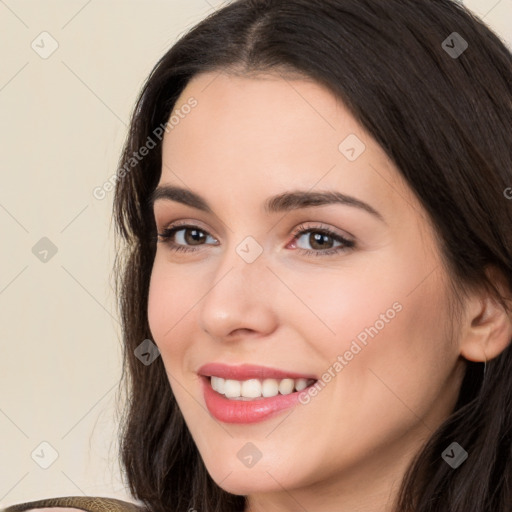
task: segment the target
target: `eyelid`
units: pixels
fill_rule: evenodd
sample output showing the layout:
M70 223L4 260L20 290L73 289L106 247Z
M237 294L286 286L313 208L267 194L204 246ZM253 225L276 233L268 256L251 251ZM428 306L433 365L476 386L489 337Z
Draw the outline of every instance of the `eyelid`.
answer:
M347 232L341 232L336 228L317 222L315 224L308 226L304 223L300 224L300 225L293 229L292 234L295 238L296 236L305 232L315 231L326 232L330 234L335 235L347 241L353 241L355 237Z
M306 232L315 231L323 231L329 234L335 235L347 241L351 241L354 237L348 233L341 233L335 228L317 222L307 227L305 222L292 229L292 240L296 240L298 235L302 235ZM194 220L193 222L185 220L176 220L165 225L160 229L156 229L160 233L171 229L184 228L199 228L218 242L218 237L214 235L207 229L202 226L200 221Z
M170 222L164 224L160 230L157 224L157 232L161 233L167 230L181 227L182 228L198 228L214 238L218 241L218 237L211 233L211 231L209 228L205 228L200 221L196 220L191 221L187 220L178 220Z

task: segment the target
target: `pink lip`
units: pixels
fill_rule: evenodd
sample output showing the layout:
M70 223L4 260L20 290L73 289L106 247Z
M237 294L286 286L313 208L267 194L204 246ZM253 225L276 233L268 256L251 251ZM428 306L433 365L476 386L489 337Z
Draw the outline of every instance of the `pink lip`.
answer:
M307 394L309 387L304 390L286 395L279 395L272 397L250 400L251 401L233 400L228 398L214 390L211 386L209 377L200 376L203 394L206 406L211 415L221 422L237 424L245 424L254 423L265 420L275 415L284 410L299 404L301 393Z
M209 363L199 367L198 374L206 377L215 376L227 379L240 380L240 381L252 379L268 379L266 378L283 379L288 378L297 379L301 378L318 380L316 376L309 374L304 374L266 367L247 364L232 366L221 363Z

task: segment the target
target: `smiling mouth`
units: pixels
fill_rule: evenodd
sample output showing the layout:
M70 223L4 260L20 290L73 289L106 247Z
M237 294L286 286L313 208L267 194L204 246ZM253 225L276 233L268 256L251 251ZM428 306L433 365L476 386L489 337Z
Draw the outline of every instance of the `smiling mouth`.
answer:
M281 395L288 395L296 392L300 392L318 382L314 379L308 379L302 378L294 379L290 378L278 379L269 378L265 379L254 379L242 380L226 379L212 375L208 378L211 388L218 393L231 400L250 401L265 398L269 398Z

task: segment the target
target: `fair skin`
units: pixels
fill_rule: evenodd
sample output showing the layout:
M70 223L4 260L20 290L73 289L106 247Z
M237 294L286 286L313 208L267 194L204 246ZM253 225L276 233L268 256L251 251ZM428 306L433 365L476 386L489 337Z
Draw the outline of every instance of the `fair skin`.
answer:
M181 94L175 109L194 96L199 104L163 138L161 185L175 185L197 193L210 205L213 214L170 200L156 200L153 210L159 234L177 220L193 224L206 236L200 245L191 245L190 229L176 233L175 244L188 244L196 252L173 252L164 241L158 243L150 284L148 318L153 338L160 351L172 390L208 471L216 483L228 492L249 496L249 512L285 512L302 509L311 512L390 512L400 481L411 458L454 408L464 371L464 358L479 361L499 355L512 335L510 322L497 305L476 295L468 301L462 326L455 339L450 339L449 290L435 235L420 204L383 150L355 120L345 106L323 87L309 80L287 80L277 75L243 77L209 72L195 77ZM197 371L204 363L255 364L321 376L349 349L352 341L398 302L403 307L307 405L298 405L267 420L250 424L220 423L207 410ZM353 206L338 204L304 207L286 212L268 213L262 208L267 197L295 190L340 192L366 202L383 218ZM302 248L318 254L341 245L329 237L323 250L309 234L298 235L296 246L291 242L300 225L303 229L323 227L356 243L353 248L326 255L301 253ZM337 148L349 134L355 134L367 148L352 162ZM262 254L249 264L237 253L236 248L249 235L261 246ZM263 456L253 467L245 467L236 454L248 442L254 443Z

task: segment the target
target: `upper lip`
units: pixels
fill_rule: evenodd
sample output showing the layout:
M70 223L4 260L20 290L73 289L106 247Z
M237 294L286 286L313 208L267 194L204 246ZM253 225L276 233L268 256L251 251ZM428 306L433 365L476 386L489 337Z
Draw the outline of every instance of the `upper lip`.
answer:
M240 380L240 381L252 379L286 379L284 378L300 379L300 378L317 380L316 377L310 374L301 374L296 372L273 368L249 364L235 365L230 365L218 363L209 363L202 366L198 369L198 374L208 377L213 376L220 377L225 379Z

